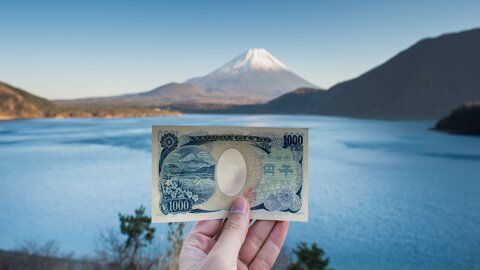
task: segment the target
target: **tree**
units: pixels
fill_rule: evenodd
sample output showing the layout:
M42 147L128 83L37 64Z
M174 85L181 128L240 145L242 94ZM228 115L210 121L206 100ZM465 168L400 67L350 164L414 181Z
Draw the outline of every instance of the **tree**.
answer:
M171 244L169 252L171 257L176 264L178 263L178 259L183 245L184 237L184 231L186 224L185 222L181 222L177 223L168 223L169 229L168 236L168 240Z
M305 242L300 242L297 246L292 252L297 256L298 261L289 265L288 270L302 270L306 269L313 270L331 270L333 269L327 268L329 263L329 258L323 258L325 254L322 248L318 247L316 243L313 243L310 248Z
M122 234L128 236L124 244L127 251L129 255L128 269L135 270L137 269L137 259L139 254L140 249L147 246L152 243L154 237L155 229L156 228L150 227L151 223L151 218L145 214L145 206L141 206L135 210L135 215L124 215L119 212L120 227L120 231Z

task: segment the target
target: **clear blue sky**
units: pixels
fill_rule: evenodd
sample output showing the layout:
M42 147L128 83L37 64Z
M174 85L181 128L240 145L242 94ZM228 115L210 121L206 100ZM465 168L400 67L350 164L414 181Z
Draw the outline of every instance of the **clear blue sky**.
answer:
M383 62L422 38L436 36L443 33L480 27L480 1L324 1L97 1L11 1L0 1L0 80L48 98L68 98L109 95L145 91L172 81L181 82L191 77L205 75L252 47L264 47L297 74L322 87L329 87L338 82L352 78Z

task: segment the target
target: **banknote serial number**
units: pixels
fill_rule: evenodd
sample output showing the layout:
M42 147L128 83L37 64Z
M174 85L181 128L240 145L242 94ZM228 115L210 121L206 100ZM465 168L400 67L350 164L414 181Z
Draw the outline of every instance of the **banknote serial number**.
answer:
M168 201L167 200L166 205L168 209L168 212L174 212L172 213L179 212L185 212L191 210L192 204L190 200L178 199L172 199Z
M285 135L283 136L284 140L284 145L291 146L299 146L303 145L303 140L304 142L303 135Z

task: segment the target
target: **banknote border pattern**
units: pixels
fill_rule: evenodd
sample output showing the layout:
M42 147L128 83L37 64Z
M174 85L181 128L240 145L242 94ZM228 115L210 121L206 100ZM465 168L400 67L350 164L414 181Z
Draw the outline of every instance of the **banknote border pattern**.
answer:
M174 131L159 131L157 135L160 143L163 149L160 155L158 166L158 175L160 178L163 163L169 154L176 149L185 146L194 145L196 146L216 141L243 141L250 142L252 146L256 147L268 154L271 154L272 143L275 143L269 137L246 135L225 134L207 135L187 136L189 141L179 146L179 141ZM297 198L300 198L300 206L294 211L290 207L272 210L271 207L268 207L263 203L251 208L251 210L258 210L275 211L295 213L300 210L302 202L301 197L303 185L294 193ZM302 157L299 162L303 167L303 146L288 145L283 144L282 148L289 148L293 151L297 151L302 152ZM217 212L217 210L192 209L188 212L195 213L208 213ZM178 214L176 213L164 212L160 199L159 205L161 210L165 215L172 214ZM269 200L268 202L277 201L277 197ZM290 192L287 191L284 193L288 194ZM160 137L160 133L162 133L161 139Z

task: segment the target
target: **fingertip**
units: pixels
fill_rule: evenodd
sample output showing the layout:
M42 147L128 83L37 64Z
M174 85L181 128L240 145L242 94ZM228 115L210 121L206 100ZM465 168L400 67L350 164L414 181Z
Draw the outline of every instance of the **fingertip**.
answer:
M240 215L247 214L250 210L250 206L248 201L243 197L238 197L232 202L232 206L230 212L232 214L242 214Z
M252 269L270 269L274 264L276 259L281 251L283 244L285 240L288 229L288 221L277 221L274 226L268 237L256 255L254 259L249 266Z
M289 222L287 221L278 221L278 223L282 230L287 231L288 231L289 226Z
M222 221L222 219L215 219L211 220L205 220L197 221L195 225L196 226L209 226L219 223L223 222Z
M204 220L196 222L193 228L192 227L192 232L203 234L207 236L211 237L215 236L219 229L221 225L222 221L221 219L217 219L213 220Z
M221 224L222 220L220 219L214 219L212 220L203 220L196 222L195 227L200 228L206 227L210 227L219 224Z
M270 235L272 239L276 244L281 246L283 243L286 237L288 231L289 223L288 221L277 221L277 222L272 230L271 234Z

